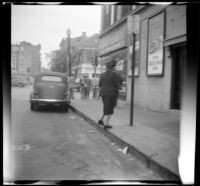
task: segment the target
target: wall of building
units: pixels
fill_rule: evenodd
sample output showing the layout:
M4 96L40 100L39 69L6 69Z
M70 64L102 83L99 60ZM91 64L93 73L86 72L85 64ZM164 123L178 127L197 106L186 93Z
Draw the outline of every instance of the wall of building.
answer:
M33 45L29 43L25 42L22 42L21 45L23 46L24 50L24 63L26 68L26 72L27 72L27 68L30 68L30 73L32 74L36 74L36 73L40 72L40 68L41 64L40 55L41 46L39 45Z
M135 78L135 92L134 101L135 105L139 107L153 110L166 111L170 108L171 90L172 66L172 60L170 56L169 49L169 45L164 48L164 70L162 76L147 76L147 64L148 30L148 18L153 15L157 14L161 10L165 9L165 24L164 22L165 30L164 46L167 40L179 37L186 34L186 11L185 6L170 6L166 7L160 6L152 6L150 7L146 7L140 14L140 57L139 72L139 76ZM130 102L131 88L131 81L128 77L128 83L127 102ZM173 42L173 44L179 42L179 40Z
M99 54L100 58L101 56L113 51L117 50L124 47L127 47L126 33L127 33L126 21L125 21L112 30L101 37L99 43Z
M155 6L149 6L139 7L135 11L135 15L133 10L132 14L129 13L126 19L124 19L126 16L120 19L118 13L122 15L119 10L116 16L114 13L114 24L111 20L113 19L111 15L113 10L118 10L118 7L112 8L108 6L104 6L102 9L102 29L102 33L99 40L99 55L101 58L101 64L105 63L114 54L122 49L126 49L128 62L127 67L127 94L126 99L127 103L130 103L131 97L131 79L130 72L132 60L129 51L132 42L131 40L131 36L137 26L137 20L136 15L139 15L139 22L140 26L139 33L135 38L139 40L138 62L138 75L136 70L135 83L135 87L134 102L137 107L159 111L168 111L170 108L171 95L172 77L172 68L174 61L171 55L171 46L182 42L186 42L186 6L184 5L179 6L175 5L157 5ZM151 54L150 52L156 38L160 38L161 35L161 49L164 51L159 54L162 59L160 64L162 71L157 74L150 74L151 70L149 64L148 59ZM130 16L135 16L133 20ZM160 14L163 10L164 14ZM161 15L159 19L157 15ZM160 32L164 34L159 35ZM111 24L107 24L111 21ZM148 45L150 41L151 45Z

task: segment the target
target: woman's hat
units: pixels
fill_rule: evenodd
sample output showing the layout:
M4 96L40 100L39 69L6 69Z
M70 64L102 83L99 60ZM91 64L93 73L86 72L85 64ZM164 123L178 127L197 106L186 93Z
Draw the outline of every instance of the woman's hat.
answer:
M109 69L113 69L116 65L117 62L114 60L110 60L112 61L107 62L106 67Z

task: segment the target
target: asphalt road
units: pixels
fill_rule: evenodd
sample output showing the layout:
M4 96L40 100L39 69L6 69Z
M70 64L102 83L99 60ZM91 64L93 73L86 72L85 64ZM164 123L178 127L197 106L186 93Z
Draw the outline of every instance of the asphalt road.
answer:
M44 107L38 112L30 111L29 94L32 88L31 86L22 88L12 86L11 111L11 121L12 151L14 159L13 167L14 175L14 180L163 180L151 171L147 169L134 157L128 154L124 154L116 144L112 143L100 132L74 113L70 111L67 113L57 108Z

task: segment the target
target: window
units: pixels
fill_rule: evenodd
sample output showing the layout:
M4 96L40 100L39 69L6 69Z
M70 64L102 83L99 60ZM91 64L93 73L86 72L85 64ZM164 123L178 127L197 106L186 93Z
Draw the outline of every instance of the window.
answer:
M122 5L122 17L127 14L129 10L129 6L128 5L124 5L123 7Z
M62 81L62 78L57 76L42 76L41 79L43 81L47 81L60 82Z
M114 6L114 22L118 21L117 20L117 18L118 6Z
M115 8L114 10L114 5L112 5L111 8L111 26L114 22L114 14Z
M106 14L110 13L109 12L109 5L106 5Z
M132 8L132 10L135 10L137 6L135 5L133 5Z

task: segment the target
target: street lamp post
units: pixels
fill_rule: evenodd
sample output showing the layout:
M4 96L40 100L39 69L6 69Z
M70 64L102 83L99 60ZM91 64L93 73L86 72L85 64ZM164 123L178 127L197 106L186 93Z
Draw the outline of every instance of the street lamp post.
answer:
M69 76L71 76L71 59L70 46L70 38L71 32L69 28L68 27L66 34L67 32L68 40L68 45L67 49L68 47L68 51L69 65Z

